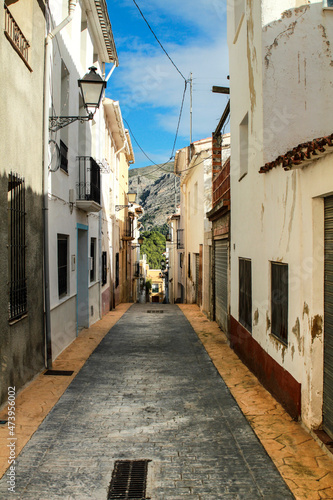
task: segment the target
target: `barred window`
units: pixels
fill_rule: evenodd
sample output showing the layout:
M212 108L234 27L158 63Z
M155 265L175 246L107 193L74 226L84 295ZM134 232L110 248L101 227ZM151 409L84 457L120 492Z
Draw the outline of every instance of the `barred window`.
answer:
M58 290L59 298L63 297L63 296L67 295L68 291L68 236L64 235L58 234L57 238L58 260Z
M287 344L288 342L288 264L271 262L271 312L272 316L271 323L271 332L283 342Z
M107 282L107 253L108 252L104 251L102 253L102 285L105 285Z
M252 332L252 283L251 264L251 260L242 258L239 258L239 322L250 332Z
M25 264L26 256L25 221L25 184L24 179L10 172L8 182L8 258L9 280L9 319L14 320L19 318L27 312L27 299L26 268Z

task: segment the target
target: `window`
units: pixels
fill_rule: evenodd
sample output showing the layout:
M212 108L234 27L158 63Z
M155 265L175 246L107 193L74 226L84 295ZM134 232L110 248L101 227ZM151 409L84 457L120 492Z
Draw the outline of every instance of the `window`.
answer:
M191 255L192 254L188 253L188 278L191 278Z
M91 238L90 253L90 282L92 282L96 280L96 238Z
M10 172L8 180L8 258L9 280L9 320L18 319L27 312L27 295L26 278L25 255L26 244L25 237L25 186L24 179Z
M177 249L183 249L184 247L184 230L182 229L177 229Z
M288 342L288 264L271 262L271 267L271 332L283 342L287 344Z
M152 287L152 293L159 293L159 284L154 284L153 282Z
M68 148L65 143L61 140L60 141L60 168L67 173L68 173Z
M323 7L326 8L333 8L333 0L323 0Z
M108 252L104 251L102 253L102 285L105 285L107 282L107 253Z
M252 287L251 264L251 260L247 259L240 258L239 261L239 321L248 331L252 332Z
M248 112L243 119L240 125L239 130L239 140L240 154L239 158L240 164L240 174L239 181L247 174L248 170Z
M57 247L58 255L57 259L58 263L58 293L60 299L62 297L68 294L68 236L64 235L58 234L57 239Z
M115 274L115 287L117 288L119 285L119 253L116 253L116 257Z

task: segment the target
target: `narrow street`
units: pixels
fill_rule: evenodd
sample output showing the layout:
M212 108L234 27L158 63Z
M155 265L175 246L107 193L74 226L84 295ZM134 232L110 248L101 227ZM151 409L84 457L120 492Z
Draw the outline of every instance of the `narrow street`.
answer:
M0 497L40 500L65 499L84 499L107 500L115 460L149 460L146 497L155 500L175 500L183 498L207 500L228 499L287 499L293 497L273 463L260 443L187 319L177 306L157 304L133 304L104 338L24 448L16 463L16 494L8 493L5 474L0 483ZM138 498L128 496L110 498Z

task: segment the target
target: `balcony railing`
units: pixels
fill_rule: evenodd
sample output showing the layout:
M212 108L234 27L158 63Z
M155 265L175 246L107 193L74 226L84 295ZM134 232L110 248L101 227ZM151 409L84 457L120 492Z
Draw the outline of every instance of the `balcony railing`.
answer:
M5 27L4 31L5 35L13 47L24 62L30 71L33 71L28 62L28 50L30 46L28 41L25 37L6 5L4 5L5 13Z
M177 249L184 249L184 229L177 229Z
M79 165L79 181L76 186L77 188L77 201L91 201L96 203L100 206L101 196L101 187L100 168L96 161L92 157L86 156L81 156L77 158Z
M128 241L134 240L133 220L131 216L129 216L126 220L125 222L125 226L123 231L123 235L122 239Z
M213 180L213 207L214 207L223 200L223 204L229 208L230 208L230 157L224 164L222 168L218 174L216 174Z

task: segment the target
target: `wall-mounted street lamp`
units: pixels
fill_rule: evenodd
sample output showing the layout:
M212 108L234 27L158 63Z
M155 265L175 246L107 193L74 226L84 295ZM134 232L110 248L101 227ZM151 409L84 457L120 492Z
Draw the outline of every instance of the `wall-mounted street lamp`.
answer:
M138 245L131 245L132 248L136 248L141 247L142 243L143 245L144 239L141 235L138 239Z
M118 211L119 211L125 208L129 208L132 207L135 202L136 198L136 193L129 193L127 194L128 200L128 204L124 205L115 205L115 210Z
M106 82L96 72L97 68L93 66L89 68L90 72L85 75L81 80L78 80L78 84L87 114L87 116L54 116L50 117L49 130L54 132L76 121L82 122L92 120L94 115L100 104L102 98L103 92L106 87Z

